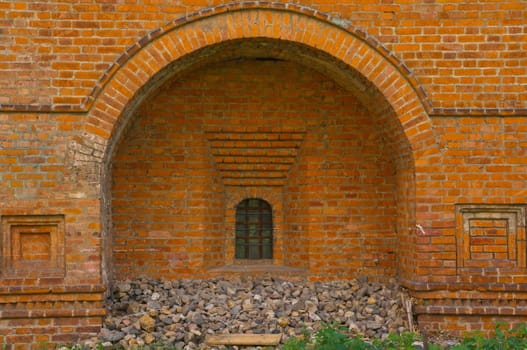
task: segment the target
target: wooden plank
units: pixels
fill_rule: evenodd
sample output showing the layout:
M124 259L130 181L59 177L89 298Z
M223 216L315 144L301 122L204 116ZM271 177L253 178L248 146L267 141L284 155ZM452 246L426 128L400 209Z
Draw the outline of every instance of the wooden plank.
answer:
M218 334L214 335L207 335L205 341L207 345L247 345L251 346L264 345L278 345L281 339L282 334Z

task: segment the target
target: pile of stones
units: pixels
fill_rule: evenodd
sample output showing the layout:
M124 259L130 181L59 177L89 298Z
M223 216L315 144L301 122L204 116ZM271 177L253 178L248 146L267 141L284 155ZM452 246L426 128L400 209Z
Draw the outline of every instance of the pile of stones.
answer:
M261 334L276 333L283 334L282 341L289 337L302 334L307 330L314 332L328 324L339 324L352 334L359 334L371 338L383 338L390 333L408 330L408 313L404 306L406 295L394 280L384 283L368 282L366 278L325 283L300 281L289 281L270 278L258 280L226 280L220 279L178 280L170 281L141 279L116 283L107 302L109 311L99 336L86 344L134 348L156 344L165 344L177 349L202 349L206 334L247 333Z

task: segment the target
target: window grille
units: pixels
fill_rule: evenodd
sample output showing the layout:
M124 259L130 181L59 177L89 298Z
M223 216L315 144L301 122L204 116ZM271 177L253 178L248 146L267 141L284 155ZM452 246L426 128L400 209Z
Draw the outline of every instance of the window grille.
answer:
M271 206L264 200L256 198L249 198L240 202L236 208L236 224L235 229L236 233L235 240L235 257L238 259L272 259L273 253L273 235L272 212Z

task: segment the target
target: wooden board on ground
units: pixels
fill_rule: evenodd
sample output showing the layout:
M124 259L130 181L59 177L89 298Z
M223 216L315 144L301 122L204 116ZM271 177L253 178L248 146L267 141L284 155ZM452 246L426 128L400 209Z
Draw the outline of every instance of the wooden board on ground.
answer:
M251 346L264 345L278 345L281 339L281 334L218 334L214 335L207 335L205 341L207 345L247 345Z

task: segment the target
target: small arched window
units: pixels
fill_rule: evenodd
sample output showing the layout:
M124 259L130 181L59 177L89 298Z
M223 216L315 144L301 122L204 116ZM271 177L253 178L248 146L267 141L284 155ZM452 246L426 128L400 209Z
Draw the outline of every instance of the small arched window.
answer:
M249 198L240 202L236 208L235 245L235 257L238 259L272 259L273 253L273 235L272 212L271 206L264 200L256 198Z

